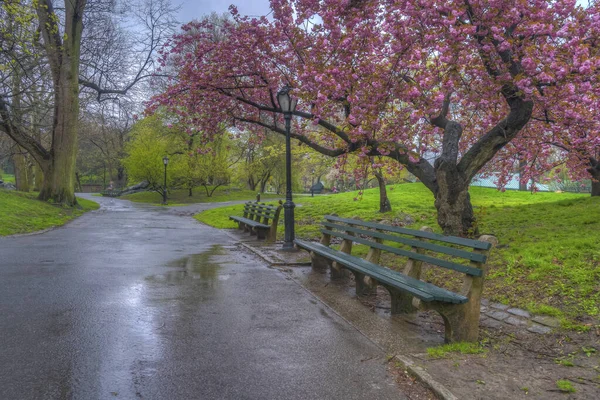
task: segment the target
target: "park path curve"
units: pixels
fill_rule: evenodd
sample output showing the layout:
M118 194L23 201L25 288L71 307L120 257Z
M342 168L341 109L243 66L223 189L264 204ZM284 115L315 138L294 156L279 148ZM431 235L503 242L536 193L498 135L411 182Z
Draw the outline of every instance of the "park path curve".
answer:
M0 399L364 399L405 399L386 370L385 355L374 344L284 274L239 248L229 235L194 221L189 214L214 205L163 208L137 204L109 198L94 198L102 207L60 228L42 234L0 238Z

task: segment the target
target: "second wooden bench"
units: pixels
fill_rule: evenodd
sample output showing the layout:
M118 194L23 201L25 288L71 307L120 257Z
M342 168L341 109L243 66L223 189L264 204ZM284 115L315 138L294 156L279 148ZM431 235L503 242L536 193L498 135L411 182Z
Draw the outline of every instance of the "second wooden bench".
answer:
M238 222L238 227L240 230L249 231L251 235L257 235L257 239L265 239L270 242L274 242L276 239L276 235L277 227L282 206L281 205L277 206L267 205L263 203L251 202L247 202L244 207L243 216L230 216L229 219Z
M355 277L357 295L374 293L378 284L384 287L391 293L391 314L415 312L418 308L440 312L445 324L445 342L462 341L477 341L479 331L480 302L488 253L496 239L492 236L483 236L476 240L437 234L425 229L414 230L334 216L326 216L321 228L322 238L320 243L295 240L296 245L310 252L313 267L331 267L331 278L340 278L344 276L342 268L351 271ZM463 282L462 289L456 293L427 282L420 280L422 263L463 273ZM402 272L389 269L379 265L380 258L382 251L409 258ZM370 247L368 253L364 259L351 255L353 242ZM342 239L339 251L330 247L332 237Z

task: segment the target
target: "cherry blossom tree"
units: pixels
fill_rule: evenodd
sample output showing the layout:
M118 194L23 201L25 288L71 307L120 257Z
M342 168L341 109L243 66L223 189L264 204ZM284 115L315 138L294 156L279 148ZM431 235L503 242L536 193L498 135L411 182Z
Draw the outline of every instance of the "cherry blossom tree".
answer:
M539 160L531 166L549 162L558 152L567 159L574 174L585 174L590 165L575 155L598 146L599 68L600 11L595 1L585 10L573 0L316 0L271 0L272 19L241 17L232 6L233 22L224 22L222 39L215 41L210 32L214 30L209 21L188 24L164 51L163 62L177 71L177 77L165 92L153 99L150 107L165 106L197 130L211 133L210 126L225 122L261 134L263 128L285 135L281 111L276 100L276 92L286 83L299 99L291 137L321 153L334 157L353 152L362 157L381 156L393 159L415 175L434 194L440 228L447 234L473 235L475 219L468 190L471 180L488 166L502 167L505 174L514 168L515 159ZM559 145L568 144L568 150L557 150Z

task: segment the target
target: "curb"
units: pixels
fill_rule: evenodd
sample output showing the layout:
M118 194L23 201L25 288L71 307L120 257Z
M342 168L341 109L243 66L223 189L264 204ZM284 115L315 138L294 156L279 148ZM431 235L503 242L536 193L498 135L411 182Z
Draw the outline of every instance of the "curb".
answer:
M426 370L421 367L416 365L411 359L403 355L395 355L393 359L397 360L408 373L427 387L434 392L437 397L442 400L459 400L456 396L449 391L446 387L434 379ZM296 266L300 265L305 266L310 265L310 263L300 263L278 262L273 261L268 255L254 247L242 242L238 241L238 244L247 249L261 258L271 266ZM349 321L342 317L348 323L368 338L369 337L356 327ZM336 314L340 315L336 311L332 309ZM229 234L230 237L234 238L234 236ZM309 292L308 289L304 288Z
M424 369L418 366L411 360L407 357L402 355L396 355L393 359L397 360L405 368L408 373L433 391L438 398L442 400L459 400L456 396L449 391L446 387L437 381Z
M30 236L38 235L46 233L52 231L65 225L72 221L66 221L68 222L63 225L59 226L54 226L40 230L32 232L15 234L10 235L2 236L0 238L14 238Z
M268 256L268 255L254 247L242 242L237 242L242 246L260 257L271 266L309 266L312 264L309 262L287 262L275 261Z

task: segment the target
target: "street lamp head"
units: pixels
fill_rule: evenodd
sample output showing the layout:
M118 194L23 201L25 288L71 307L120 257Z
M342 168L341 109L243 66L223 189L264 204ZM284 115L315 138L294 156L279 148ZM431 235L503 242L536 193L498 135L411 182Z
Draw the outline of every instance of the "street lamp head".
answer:
M169 160L168 156L164 156L166 157L163 157L163 163L166 167L168 165L169 161Z
M295 111L297 103L297 98L291 98L290 93L292 89L290 86L286 85L281 88L277 94L277 98L282 112L287 113L292 113Z

